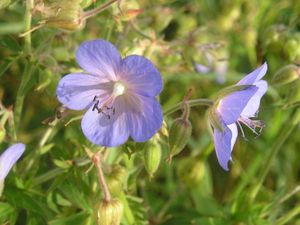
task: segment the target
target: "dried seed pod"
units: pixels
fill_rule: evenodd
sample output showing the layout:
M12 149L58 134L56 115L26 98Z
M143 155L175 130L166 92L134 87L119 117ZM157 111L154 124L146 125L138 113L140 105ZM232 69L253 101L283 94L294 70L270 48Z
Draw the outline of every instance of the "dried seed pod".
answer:
M98 212L98 225L119 225L121 221L123 212L123 205L120 201L116 199L112 199L112 200L108 202L103 200L100 204Z
M57 28L64 29L62 30L72 31L80 29L85 25L85 21L82 17L83 11L80 4L80 1L76 0L77 1L68 1L64 0L54 4L56 5L51 7L56 10L55 14L51 15L50 16L45 18L46 23L50 26Z

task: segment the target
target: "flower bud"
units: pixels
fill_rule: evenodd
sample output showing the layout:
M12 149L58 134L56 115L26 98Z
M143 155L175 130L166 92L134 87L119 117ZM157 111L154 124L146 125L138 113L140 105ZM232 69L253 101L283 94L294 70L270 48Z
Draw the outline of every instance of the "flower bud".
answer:
M151 179L157 170L160 164L162 153L162 151L160 145L155 137L154 137L148 141L145 145L144 150L144 158L146 171L147 171L150 177Z
M266 51L271 52L275 52L277 53L282 51L284 42L285 42L285 38L286 26L281 24L276 24L267 28L263 34L262 38L261 36L262 43Z
M283 48L284 50L285 55L289 58L289 60L296 62L300 62L300 39L299 35L294 35L286 41Z
M278 71L275 74L272 80L272 84L275 85L284 85L292 82L298 79L299 79L300 75L300 67L299 67L295 65L291 64L283 67Z
M119 200L115 199L112 200L108 202L103 200L100 205L98 213L98 225L119 225L121 221L123 212L123 205Z
M189 120L186 120L182 118L177 118L173 123L170 129L169 138L170 153L168 157L168 161L169 161L173 158L172 157L180 153L184 148L188 142L192 132L192 126Z
M113 196L117 196L122 192L123 188L124 181L126 176L126 169L119 165L113 165L111 169L111 173L108 175L107 179L107 183L110 191Z
M64 0L66 1L61 1L57 3L55 3L54 9L56 9L56 12L45 19L47 24L52 27L58 28L69 31L72 31L80 29L85 25L85 21L86 20L82 19L82 15L83 11L80 5L80 1L76 0L77 1L68 1Z

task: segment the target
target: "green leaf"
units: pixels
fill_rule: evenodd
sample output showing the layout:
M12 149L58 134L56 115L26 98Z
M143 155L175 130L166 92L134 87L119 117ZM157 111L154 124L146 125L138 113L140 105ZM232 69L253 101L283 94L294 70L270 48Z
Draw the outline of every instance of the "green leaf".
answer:
M6 222L8 219L10 215L15 213L15 209L9 204L8 203L0 202L0 222L1 224Z
M22 49L20 45L19 44L16 39L11 36L7 36L3 37L0 41L0 46L10 50L15 53L20 52Z
M83 211L76 214L69 216L68 216L53 220L47 223L50 225L77 225L88 224L84 222L92 216L88 213L89 212Z
M0 79L1 77L8 69L12 63L13 61L10 59L5 59L5 61L4 59L0 65Z

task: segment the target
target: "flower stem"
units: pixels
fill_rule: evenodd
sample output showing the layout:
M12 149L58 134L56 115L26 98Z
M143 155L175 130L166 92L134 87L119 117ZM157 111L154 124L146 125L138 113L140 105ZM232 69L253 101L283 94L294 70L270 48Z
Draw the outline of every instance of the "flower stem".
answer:
M282 225L286 224L290 221L295 217L300 214L300 207L298 204L298 206L294 208L283 216L276 221L276 224L278 225Z
M188 103L188 99L189 99L192 93L192 89L189 89L183 100L181 104L182 116L181 116L184 121L188 121L188 120L190 113L190 108Z
M98 176L98 180L104 195L104 201L109 202L110 202L111 198L111 194L110 194L108 186L104 177L104 176L101 165L101 154L102 153L98 152L92 157L92 160L97 170Z
M81 15L81 20L85 20L93 16L94 16L99 13L103 11L115 2L119 0L111 0L106 3L94 9L84 12L82 16Z
M25 24L25 28L24 30L26 31L31 29L32 11L33 6L34 2L34 0L26 0L26 4L25 19L24 18ZM24 49L26 53L30 53L31 51L31 35L30 33L24 37Z
M28 55L29 59L27 59L27 61L25 65L24 73L23 73L21 81L17 94L15 106L14 115L15 124L16 128L19 126L19 123L22 111L24 99L24 94L25 96L24 90L30 79L31 78L33 66L31 64L31 60L30 56L31 50L31 35L30 33L24 37L24 52ZM24 30L30 30L31 28L31 24L32 16L31 12L33 7L34 1L35 0L26 0L26 7L25 14L24 18L25 24Z
M300 110L295 110L293 114L291 120L290 117L288 122L286 122L285 126L281 131L278 138L277 138L272 147L265 158L267 159L262 169L258 178L258 182L256 186L254 186L254 187L250 193L250 200L252 203L255 199L271 167L273 160L282 146L288 138L300 121Z
M194 99L192 100L186 101L186 102L190 107L201 106L209 106L213 105L213 101L209 99ZM164 111L164 116L167 116L175 112L180 109L181 109L182 103L183 102L180 102L165 110Z

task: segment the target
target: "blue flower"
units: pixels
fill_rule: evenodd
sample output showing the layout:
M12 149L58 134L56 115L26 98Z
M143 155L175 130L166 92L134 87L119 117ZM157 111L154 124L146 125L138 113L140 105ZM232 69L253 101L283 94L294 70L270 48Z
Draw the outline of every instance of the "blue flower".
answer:
M130 135L135 142L144 142L151 138L159 129L162 124L162 111L160 105L155 96L156 96L162 91L162 81L160 73L149 60L141 56L134 55L128 56L122 59L118 51L115 46L108 42L103 40L93 40L82 43L76 53L76 60L84 72L68 74L60 80L57 89L57 96L59 101L65 106L70 109L77 110L87 110L81 122L82 130L84 134L92 143L103 146L111 147L120 145L126 142Z
M0 157L0 183L3 183L4 181L4 180L13 166L16 162L21 156L24 152L25 148L25 145L21 143L18 143L11 146L2 153Z
M266 93L268 86L267 82L261 79L266 73L267 69L267 65L265 62L263 65L246 76L235 85L237 86L246 85L246 88L232 92L219 100L215 108L219 123L221 128L214 127L214 140L216 153L219 163L224 170L228 170L228 163L231 159L231 155L238 133L237 125L239 126L243 137L244 135L241 124L243 124L256 134L259 135L264 125L263 121L252 119L257 116L258 110L262 96Z

